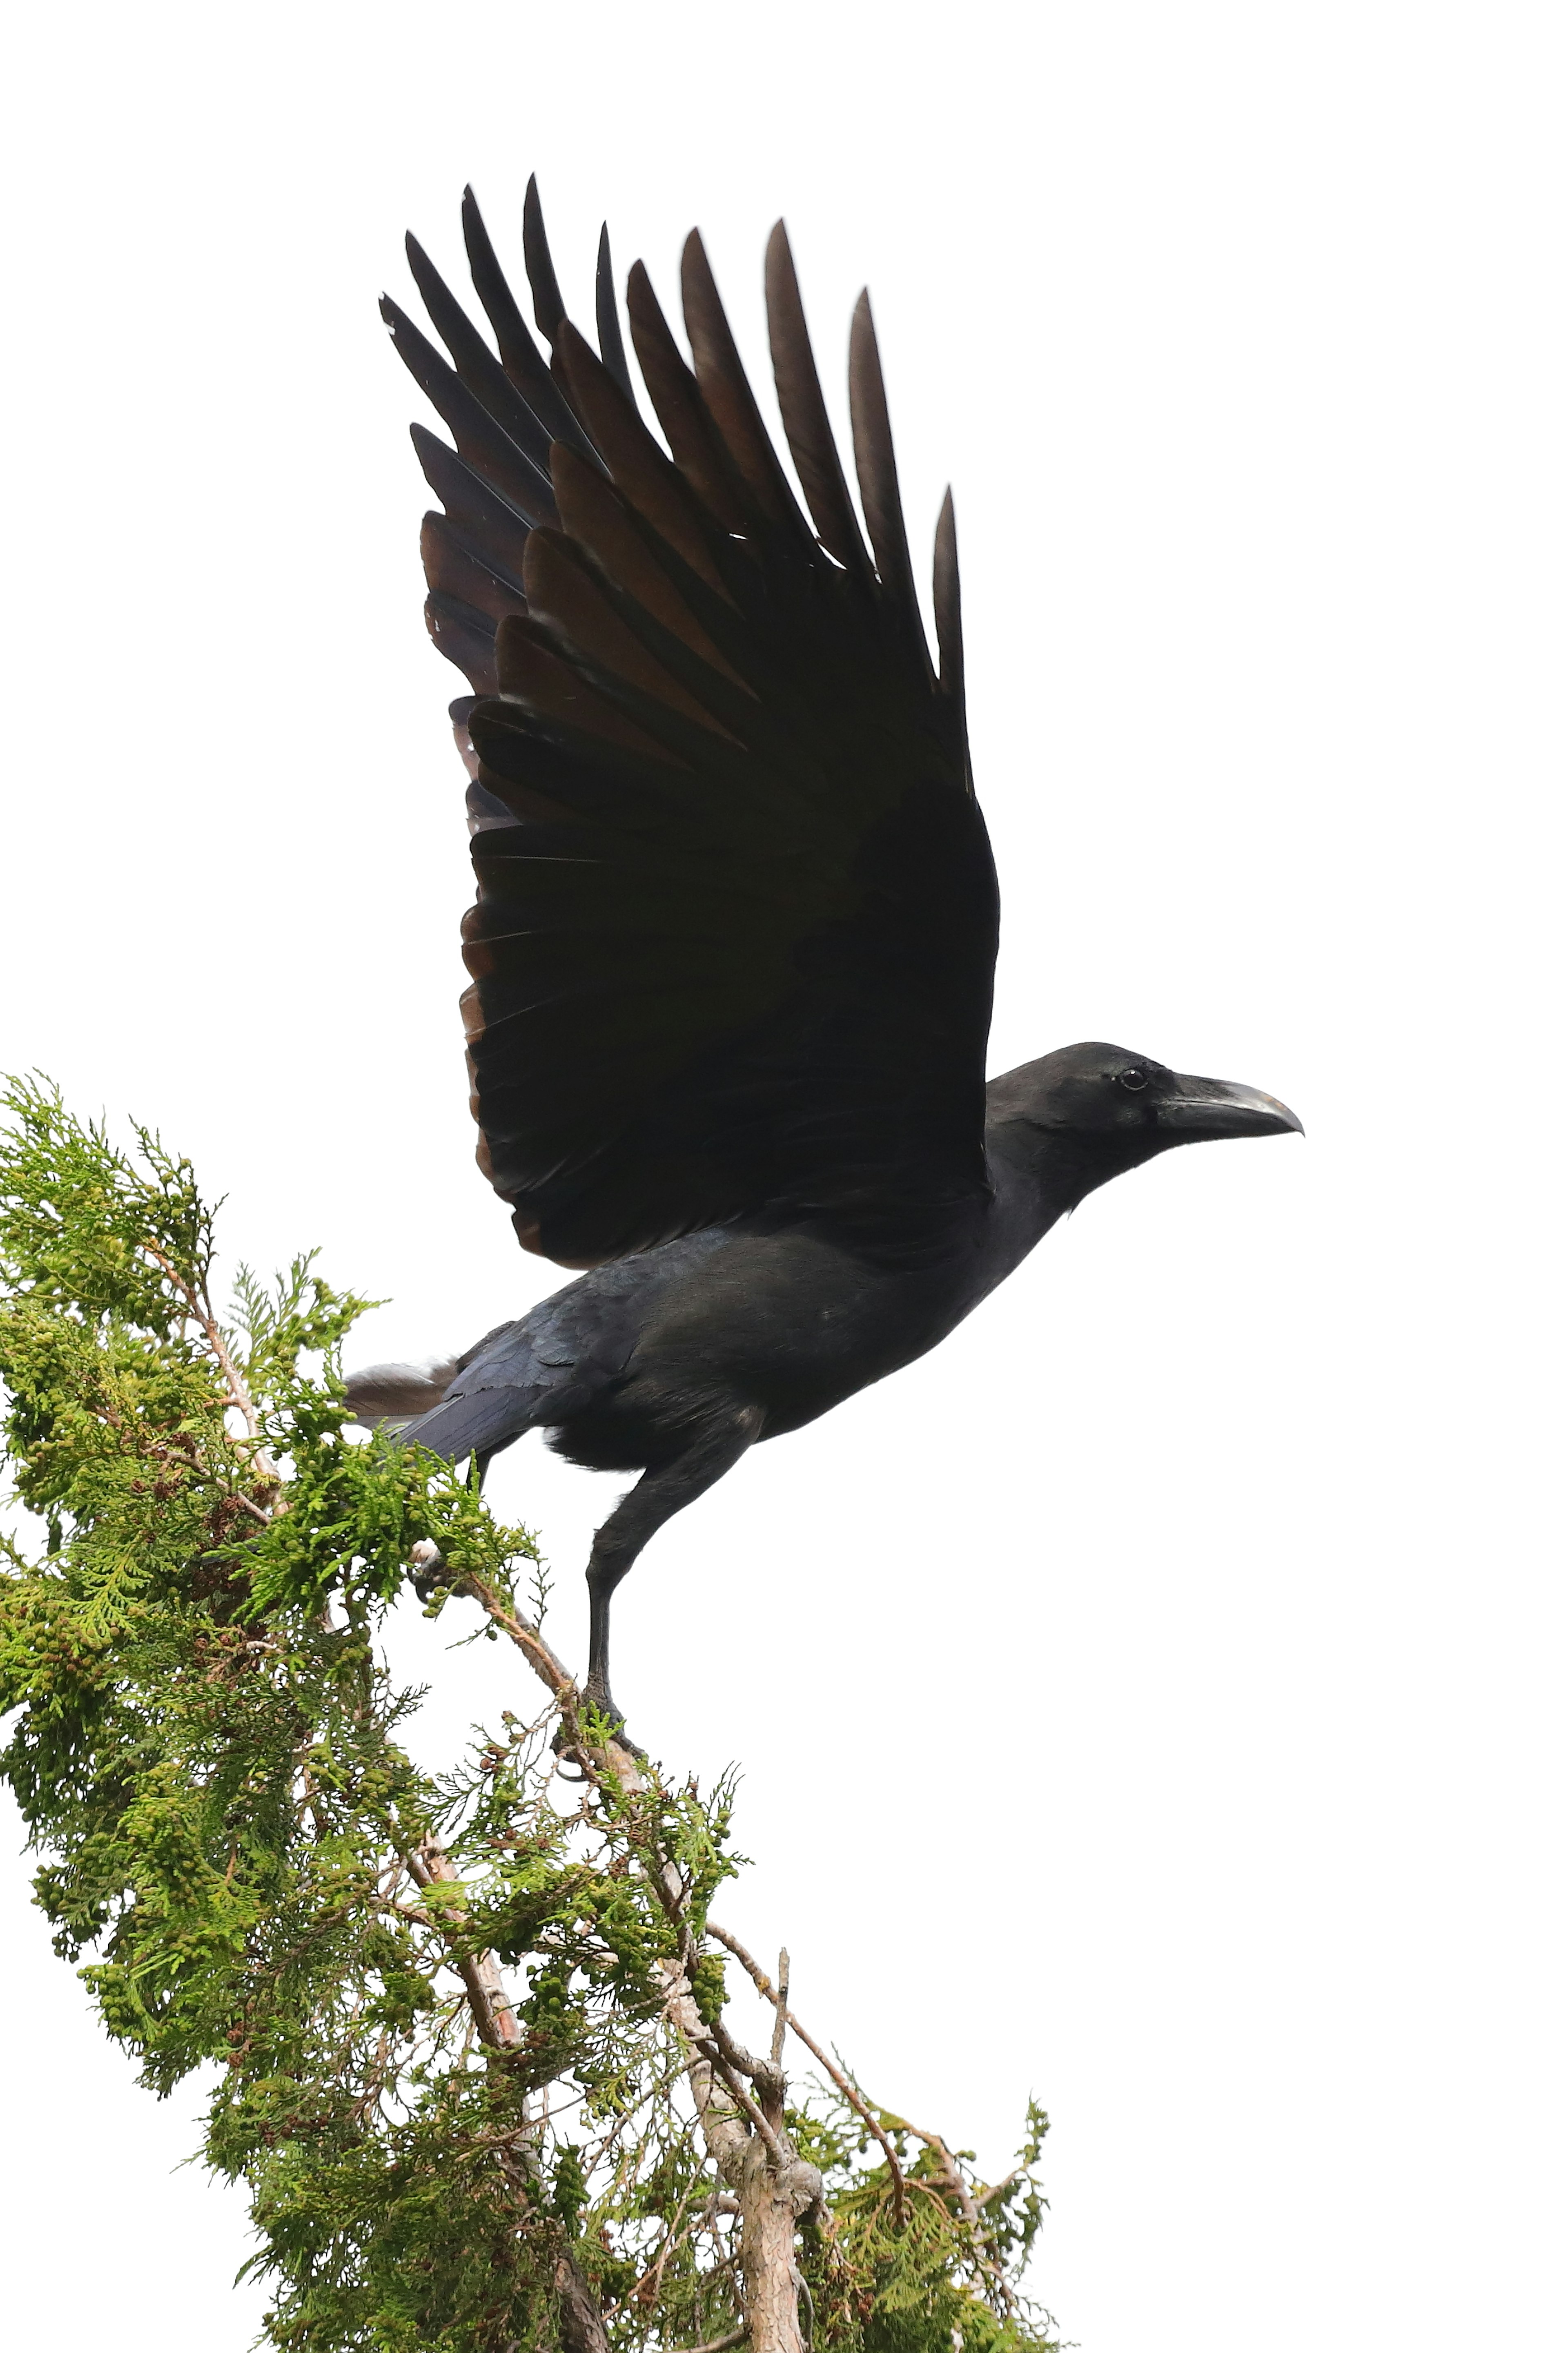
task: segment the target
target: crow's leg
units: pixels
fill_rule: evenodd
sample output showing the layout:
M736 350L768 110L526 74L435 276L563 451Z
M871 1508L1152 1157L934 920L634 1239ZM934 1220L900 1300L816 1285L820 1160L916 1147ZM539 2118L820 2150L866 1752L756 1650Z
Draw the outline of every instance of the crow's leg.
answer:
M648 1541L663 1524L726 1473L762 1433L763 1409L751 1406L717 1412L700 1427L685 1451L666 1468L647 1472L595 1535L587 1572L591 1608L589 1667L584 1695L593 1706L618 1723L623 1721L613 1699L607 1680L610 1597Z

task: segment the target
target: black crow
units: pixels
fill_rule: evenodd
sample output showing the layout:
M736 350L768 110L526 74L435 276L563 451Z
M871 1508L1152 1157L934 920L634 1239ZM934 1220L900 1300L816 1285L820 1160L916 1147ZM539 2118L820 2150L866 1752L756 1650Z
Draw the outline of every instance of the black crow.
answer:
M608 1683L609 1597L652 1534L761 1440L797 1428L942 1340L1088 1192L1175 1144L1300 1130L1282 1103L1105 1043L1071 1046L984 1082L998 913L994 871L968 763L952 497L935 535L935 665L916 601L871 311L863 294L853 317L848 385L864 536L828 424L783 224L767 247L766 301L779 407L805 512L754 404L698 235L687 240L680 271L689 363L637 264L626 292L633 349L668 454L638 415L605 240L600 239L596 353L565 317L531 181L522 238L542 350L519 312L469 191L462 212L468 259L499 358L410 238L412 273L453 364L388 301L391 336L457 444L413 428L425 474L446 511L424 522L430 633L474 689L451 712L467 764L478 897L465 920L466 1015L479 1159L527 1250L587 1273L442 1368L375 1367L350 1380L353 1409L453 1460L488 1457L534 1426L575 1463L643 1474L594 1539L588 1698L618 1721Z

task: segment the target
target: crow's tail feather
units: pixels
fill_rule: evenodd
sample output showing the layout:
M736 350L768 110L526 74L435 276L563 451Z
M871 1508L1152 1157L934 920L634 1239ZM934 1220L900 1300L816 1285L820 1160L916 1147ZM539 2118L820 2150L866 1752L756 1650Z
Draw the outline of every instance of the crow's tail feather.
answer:
M455 1462L471 1454L488 1455L503 1448L533 1426L537 1392L519 1387L498 1387L453 1397L409 1424L401 1433L404 1442L414 1441Z

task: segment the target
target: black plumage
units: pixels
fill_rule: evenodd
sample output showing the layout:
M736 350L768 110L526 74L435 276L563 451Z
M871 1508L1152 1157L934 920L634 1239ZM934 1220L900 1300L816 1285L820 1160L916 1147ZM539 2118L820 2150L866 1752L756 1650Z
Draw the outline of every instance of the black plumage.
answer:
M528 1250L590 1272L447 1367L376 1367L350 1385L362 1418L408 1422L410 1436L452 1458L489 1455L536 1425L575 1461L645 1473L595 1540L589 1689L606 1708L608 1594L653 1530L759 1440L796 1427L933 1345L1088 1191L1177 1142L1298 1127L1275 1100L1097 1044L1067 1049L985 1084L998 898L967 751L956 537L950 495L936 531L933 665L916 594L875 329L864 295L852 320L848 391L863 533L828 421L784 226L769 239L764 282L779 408L805 512L761 417L696 233L682 254L683 353L639 263L627 280L630 341L665 446L638 414L602 237L594 352L567 318L531 181L522 238L542 353L506 282L469 191L464 237L494 353L411 239L410 260L450 367L393 304L383 305L397 349L454 434L456 451L416 427L421 465L445 512L424 524L431 633L474 690L452 712L469 765L477 900L465 921L465 1015L481 1162Z

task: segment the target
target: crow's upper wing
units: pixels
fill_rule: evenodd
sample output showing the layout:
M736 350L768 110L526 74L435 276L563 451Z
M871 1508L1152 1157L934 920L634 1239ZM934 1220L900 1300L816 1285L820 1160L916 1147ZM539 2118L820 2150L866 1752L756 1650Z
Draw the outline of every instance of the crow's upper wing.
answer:
M851 334L850 405L868 552L832 439L782 224L768 247L765 290L780 407L809 523L760 417L696 234L681 262L688 364L638 265L626 292L633 347L670 455L638 418L602 243L596 354L564 317L531 183L523 245L548 364L506 286L470 194L464 203L468 257L499 358L411 241L413 270L451 366L391 303L384 311L398 350L451 429L456 449L415 427L424 470L447 512L425 522L429 628L481 699L453 707L480 763L471 798L479 896L465 923L468 1023L482 1163L527 1247L567 1264L593 1264L721 1221L819 1222L868 1250L918 1257L984 1187L984 1063L996 937L995 879L965 751L957 569L950 501L937 530L934 594L941 669L933 670L914 591L871 313L862 296Z

